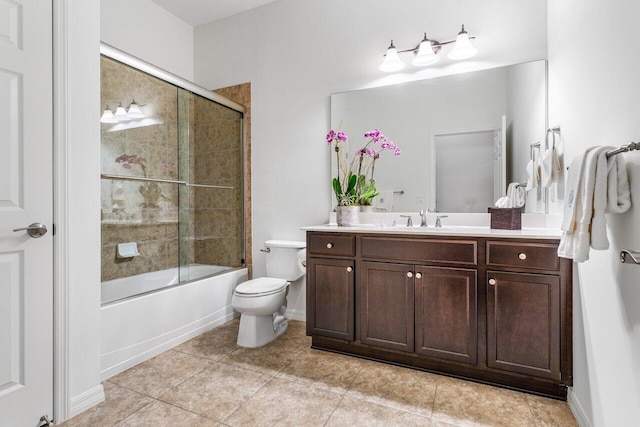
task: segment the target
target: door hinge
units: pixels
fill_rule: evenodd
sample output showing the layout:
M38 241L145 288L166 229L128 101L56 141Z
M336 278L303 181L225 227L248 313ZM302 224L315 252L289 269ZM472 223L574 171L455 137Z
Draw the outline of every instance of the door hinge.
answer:
M56 425L51 421L49 420L47 415L42 415L39 421L38 427L52 427Z

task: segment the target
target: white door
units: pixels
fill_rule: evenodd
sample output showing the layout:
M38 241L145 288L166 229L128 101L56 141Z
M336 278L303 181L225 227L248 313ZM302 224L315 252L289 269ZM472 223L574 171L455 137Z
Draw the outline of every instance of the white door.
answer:
M52 0L0 0L0 427L34 427L42 415L52 416L53 398L53 284L52 188ZM13 232L34 223L41 223L49 230L41 238L30 237L26 230Z
M453 212L460 213L464 212L487 213L487 207L494 205L494 193L493 189L494 177L494 130L480 130L469 132L435 135L434 142L435 196L435 204L436 212Z

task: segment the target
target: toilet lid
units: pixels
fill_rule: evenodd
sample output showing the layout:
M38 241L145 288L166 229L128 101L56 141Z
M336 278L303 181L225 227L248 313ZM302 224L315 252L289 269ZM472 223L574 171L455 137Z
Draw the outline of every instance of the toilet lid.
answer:
M278 292L285 288L288 282L283 279L271 278L267 277L263 277L244 282L237 286L234 293L241 295L249 295L253 296L273 294Z

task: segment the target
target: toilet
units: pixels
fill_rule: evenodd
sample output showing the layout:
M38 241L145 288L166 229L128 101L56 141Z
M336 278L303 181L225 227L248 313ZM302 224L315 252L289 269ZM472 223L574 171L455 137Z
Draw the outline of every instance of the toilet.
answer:
M289 285L305 274L306 242L300 241L268 240L265 244L267 277L256 278L239 284L235 289L231 303L233 308L241 314L237 343L241 347L253 348L262 346L274 340L286 331L288 324L284 316L287 305L286 297Z

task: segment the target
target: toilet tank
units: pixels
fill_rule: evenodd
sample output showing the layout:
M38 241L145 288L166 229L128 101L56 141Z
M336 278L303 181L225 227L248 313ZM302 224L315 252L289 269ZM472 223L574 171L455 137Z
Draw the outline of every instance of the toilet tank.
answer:
M269 240L265 242L265 247L270 250L266 255L266 270L267 276L271 277L284 279L290 281L294 281L303 276L306 272L305 264L306 256L306 243L302 241Z

